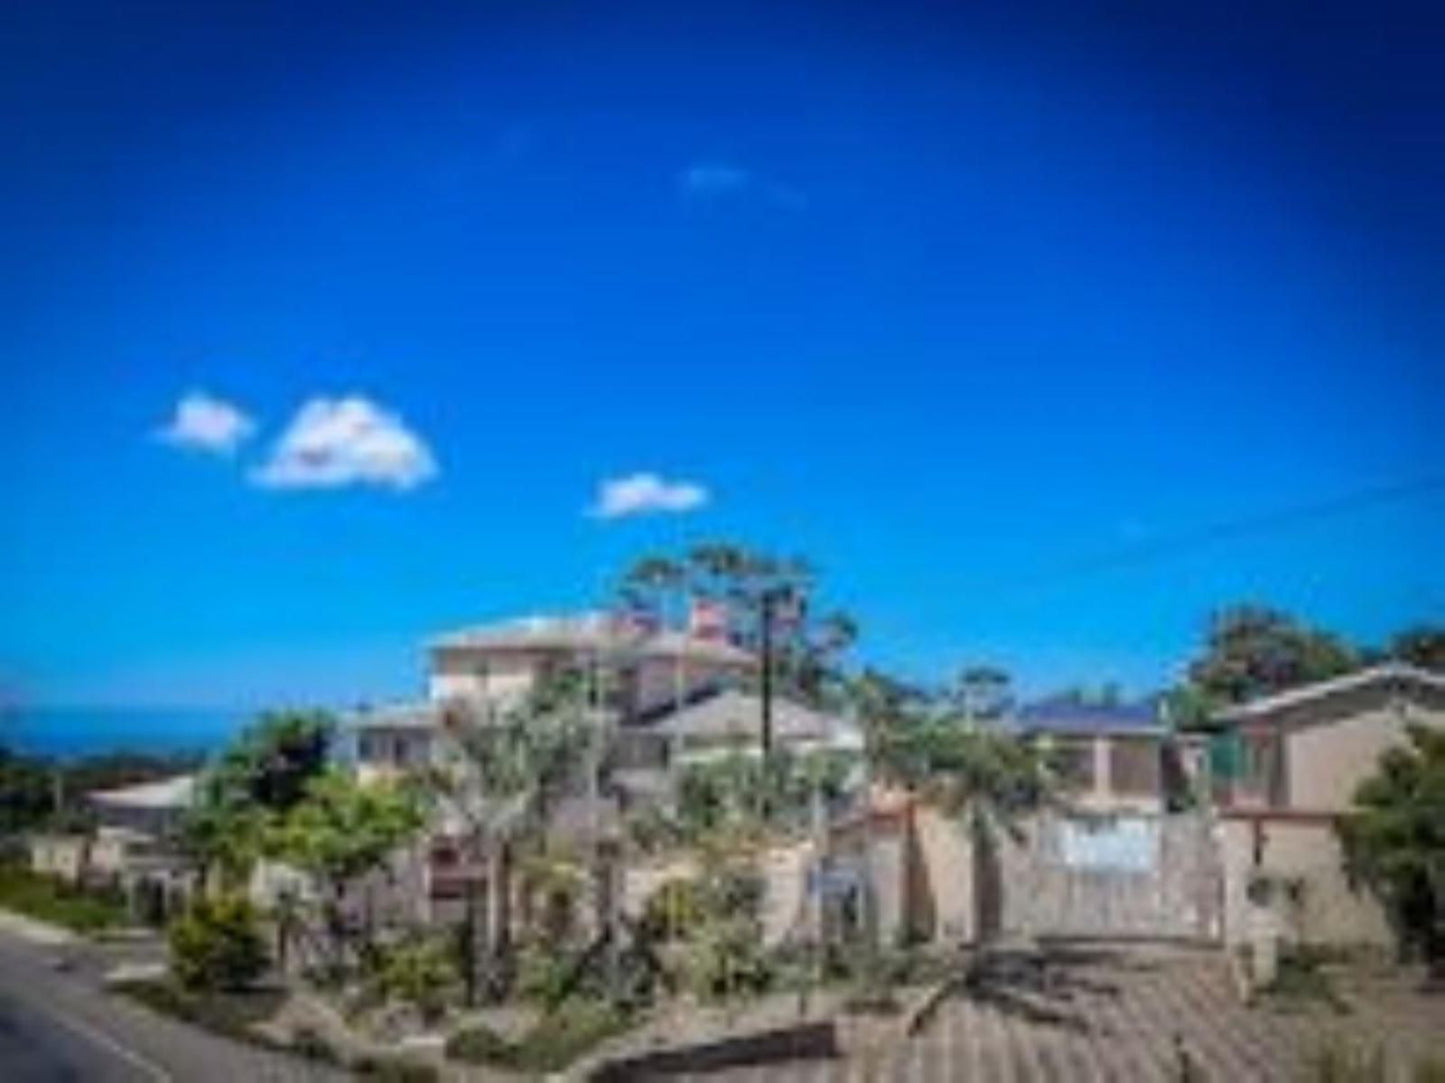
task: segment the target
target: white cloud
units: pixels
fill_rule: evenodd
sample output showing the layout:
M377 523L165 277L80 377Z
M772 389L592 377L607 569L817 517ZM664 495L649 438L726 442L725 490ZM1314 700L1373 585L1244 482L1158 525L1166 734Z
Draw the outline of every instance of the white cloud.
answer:
M230 455L255 432L256 426L251 417L234 405L197 389L186 394L176 404L174 415L166 425L156 431L156 438L173 446L221 455Z
M439 472L429 446L395 414L364 397L355 395L339 398L316 397L304 403L272 449L268 459L250 473L251 482L264 488L287 489L337 488L353 485L373 485L407 491L429 480Z
M679 480L669 481L654 473L639 472L623 477L605 480L599 484L596 500L588 512L595 518L608 519L655 513L682 513L698 509L709 502L710 494L707 488L695 482Z

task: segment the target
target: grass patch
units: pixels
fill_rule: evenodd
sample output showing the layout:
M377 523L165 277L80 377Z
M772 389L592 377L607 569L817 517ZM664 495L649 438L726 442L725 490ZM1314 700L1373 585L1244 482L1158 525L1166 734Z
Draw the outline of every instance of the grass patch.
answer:
M603 1001L568 1000L541 1019L519 1039L512 1041L479 1024L454 1034L448 1041L445 1051L450 1058L470 1063L488 1064L528 1072L551 1072L563 1070L607 1038L627 1030L634 1021L629 1014Z
M157 1012L230 1038L269 1048L284 1048L253 1029L254 1025L272 1018L279 1009L285 994L278 990L257 991L241 993L217 992L190 992L167 980L157 979L126 982L111 986L112 991L136 1001Z
M1404 1074L1391 1071L1392 1066L1382 1043L1371 1046L1337 1041L1322 1044L1312 1056L1305 1079L1312 1083L1389 1083L1393 1080L1407 1080L1411 1083L1445 1083L1445 1060L1429 1056L1415 1060Z
M129 916L123 901L118 895L79 888L15 864L0 865L0 907L81 933L91 933L129 924Z
M1298 948L1280 955L1274 981L1258 989L1258 993L1265 1002L1277 1007L1288 1008L1305 1007L1313 1003L1329 1005L1337 1014L1349 1014L1352 1008L1336 991L1325 968L1331 956L1305 948Z

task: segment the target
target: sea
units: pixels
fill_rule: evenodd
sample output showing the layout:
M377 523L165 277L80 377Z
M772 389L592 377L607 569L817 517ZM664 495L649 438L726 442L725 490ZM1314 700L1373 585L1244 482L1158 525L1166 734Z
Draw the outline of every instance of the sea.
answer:
M179 708L103 708L57 707L33 708L7 706L0 710L0 745L21 754L67 760L118 752L205 757L222 749L234 735L254 719L254 714L240 710Z

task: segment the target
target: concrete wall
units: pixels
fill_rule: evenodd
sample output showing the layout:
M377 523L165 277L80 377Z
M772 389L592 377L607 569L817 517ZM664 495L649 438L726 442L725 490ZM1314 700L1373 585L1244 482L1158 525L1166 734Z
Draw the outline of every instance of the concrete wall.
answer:
M914 819L921 876L914 881L918 891L926 893L927 907L931 912L931 938L942 943L971 943L977 935L974 890L974 864L973 847L964 826L958 819L945 816L933 809L922 807L916 810Z
M1331 823L1263 817L1258 819L1230 818L1221 821L1217 833L1223 862L1226 869L1225 936L1230 943L1243 942L1248 925L1248 884L1260 873L1276 883L1297 882L1301 885L1299 903L1293 903L1282 891L1275 891L1270 903L1287 938L1300 942L1389 947L1394 941L1380 905L1366 891L1352 891L1342 870L1342 855ZM1254 862L1256 830L1260 834L1261 850L1259 865Z

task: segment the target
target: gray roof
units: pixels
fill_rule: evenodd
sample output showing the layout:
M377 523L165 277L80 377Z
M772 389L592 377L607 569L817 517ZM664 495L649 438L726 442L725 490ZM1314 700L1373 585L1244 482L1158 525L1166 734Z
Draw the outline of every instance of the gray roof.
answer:
M432 701L417 701L364 707L345 715L342 721L343 727L355 729L370 728L431 730L442 726L442 705Z
M676 736L700 738L757 737L761 726L761 700L758 695L732 690L726 690L664 716L652 727L654 731ZM775 737L787 741L826 741L847 736L851 729L842 719L818 712L786 699L775 697L773 701L772 722Z
M433 637L426 645L433 650L478 648L502 651L553 651L582 653L621 652L652 657L681 658L745 667L757 664L754 655L725 641L699 638L671 629L645 635L625 628L609 613L592 612L563 616L536 616L461 629Z

